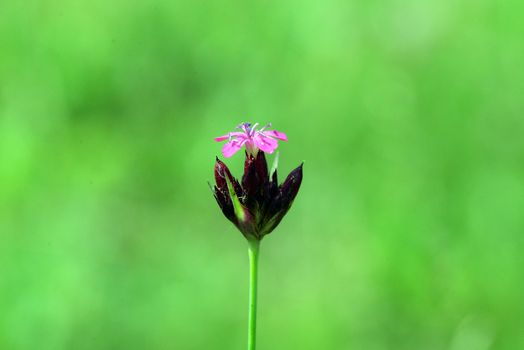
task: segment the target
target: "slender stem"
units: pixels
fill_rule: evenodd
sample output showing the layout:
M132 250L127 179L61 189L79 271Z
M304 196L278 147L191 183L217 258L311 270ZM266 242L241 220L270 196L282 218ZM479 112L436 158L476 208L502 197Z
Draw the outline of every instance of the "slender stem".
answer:
M249 246L248 247L249 263L250 267L249 290L249 313L248 336L248 350L255 350L256 344L256 325L257 303L257 292L258 270L258 261L259 249L260 241L256 240L249 240L248 242Z

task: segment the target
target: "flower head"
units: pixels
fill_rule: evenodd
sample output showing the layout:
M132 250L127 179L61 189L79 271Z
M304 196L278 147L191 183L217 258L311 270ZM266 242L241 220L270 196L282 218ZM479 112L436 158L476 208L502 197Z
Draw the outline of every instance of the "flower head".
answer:
M255 130L259 124L242 123L236 127L242 131L231 132L226 135L215 138L215 141L219 142L227 140L222 149L223 155L227 158L229 158L244 146L246 147L246 152L250 155L256 156L259 149L267 153L273 153L278 146L278 140L287 141L287 137L284 133L274 130L265 130L272 125L270 123L259 130Z
M276 168L270 176L264 152L260 152L254 156L246 152L244 174L240 182L234 178L226 165L217 158L214 169L216 184L213 189L214 196L227 219L234 223L235 225L248 240L260 240L277 226L290 208L299 190L302 179L302 164L292 171L280 186L278 182Z
M240 182L233 176L227 166L217 157L214 170L216 185L212 188L215 198L223 213L241 232L250 241L259 241L276 227L290 208L299 190L302 179L302 164L292 171L282 184L278 184L276 164L269 173L265 153L272 153L278 146L277 139L287 141L287 136L283 133L273 130L266 130L270 125L256 131L257 124L242 123L238 127L241 132L232 132L214 140L219 141L229 140L222 148L223 156L230 157L245 145L246 146L244 172ZM278 156L274 162L277 163Z

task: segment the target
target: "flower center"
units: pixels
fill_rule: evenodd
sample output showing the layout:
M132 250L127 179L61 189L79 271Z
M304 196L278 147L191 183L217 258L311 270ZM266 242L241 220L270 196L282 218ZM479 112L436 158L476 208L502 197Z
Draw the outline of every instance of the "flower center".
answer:
M251 123L243 122L245 123L241 123L237 128L241 129L246 135L247 137L251 139L255 136L256 131L256 127L260 124L258 123L253 124L255 125L251 125Z

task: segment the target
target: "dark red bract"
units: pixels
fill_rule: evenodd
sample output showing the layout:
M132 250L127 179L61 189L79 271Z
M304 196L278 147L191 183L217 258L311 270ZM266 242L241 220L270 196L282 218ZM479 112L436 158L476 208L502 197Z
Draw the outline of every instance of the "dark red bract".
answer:
M290 208L299 190L302 179L302 164L291 172L280 186L278 184L277 173L276 169L270 177L264 152L258 152L256 156L246 154L244 172L241 183L233 177L225 164L217 158L214 171L216 184L213 189L214 195L225 216L239 229L246 238L260 240L277 226ZM238 198L237 206L234 204ZM229 183L232 187L230 192Z

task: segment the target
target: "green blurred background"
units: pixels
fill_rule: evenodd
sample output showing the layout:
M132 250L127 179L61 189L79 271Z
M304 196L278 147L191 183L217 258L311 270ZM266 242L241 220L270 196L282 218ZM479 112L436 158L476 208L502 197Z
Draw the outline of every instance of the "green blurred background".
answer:
M272 122L275 128L288 134L290 141L280 145L280 170L283 175L305 159L305 179L293 209L262 245L260 266L259 349L446 349L457 350L524 349L524 27L522 2L473 0L299 1L2 1L0 5L0 349L245 349L247 322L247 246L239 232L222 216L205 181L212 180L214 160L222 145L212 141L242 121ZM238 177L244 160L240 154L227 161Z

